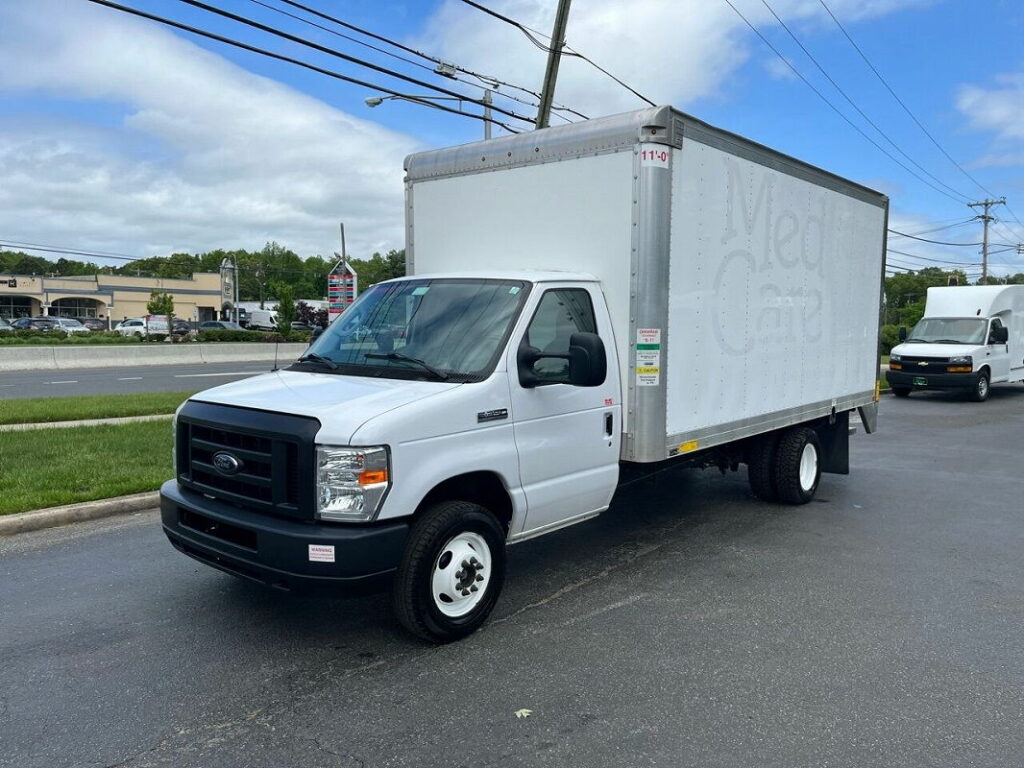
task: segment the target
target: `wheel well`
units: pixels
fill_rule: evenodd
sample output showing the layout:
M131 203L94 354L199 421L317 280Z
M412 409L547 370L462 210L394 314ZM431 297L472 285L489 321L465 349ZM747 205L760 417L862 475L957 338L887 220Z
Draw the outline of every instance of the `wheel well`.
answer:
M991 379L991 373L990 369L988 365L984 365L979 369L978 373L984 372L987 374L989 379Z
M507 533L511 522L513 510L511 499L501 479L494 472L480 471L459 475L448 479L438 484L424 497L416 511L417 516L432 505L445 501L458 500L476 503L492 512Z

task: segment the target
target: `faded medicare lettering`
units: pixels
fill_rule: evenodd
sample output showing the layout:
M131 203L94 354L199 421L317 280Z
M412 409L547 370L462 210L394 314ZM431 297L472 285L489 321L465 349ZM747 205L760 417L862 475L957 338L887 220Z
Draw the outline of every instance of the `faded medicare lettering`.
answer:
M802 218L788 207L777 208L780 196L776 189L776 174L752 164L745 170L735 158L727 157L723 159L727 176L725 226L720 237L722 246L745 238L745 245L730 251L720 263L715 277L713 294L717 302L735 293L725 290L726 281L741 280L749 285L752 277L763 276L755 281L756 293L748 297L751 302L744 331L741 335L727 333L722 318L737 311L735 305L717 304L713 313L713 330L720 347L729 355L742 355L782 337L798 335L805 341L815 342L822 338L824 295L818 287L797 284L802 281L784 277L793 270L818 284L824 281L824 258L826 228L833 236L839 233L830 225L835 218L834 205L819 189L800 193L809 196L810 214Z

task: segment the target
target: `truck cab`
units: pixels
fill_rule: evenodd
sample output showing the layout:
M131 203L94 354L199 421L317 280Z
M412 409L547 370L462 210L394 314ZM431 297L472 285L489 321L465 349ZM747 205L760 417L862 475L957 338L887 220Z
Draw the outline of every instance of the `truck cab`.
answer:
M529 273L507 278L496 275L416 276L374 285L289 368L200 393L184 404L176 415L175 478L161 489L164 531L179 550L216 568L280 588L325 584L358 590L396 576L410 537L427 551L445 545L454 553L441 568L433 555L409 565L402 602L409 627L433 639L451 639L475 628L494 604L504 567L503 542L520 540L592 517L607 508L619 478L621 387L609 316L599 284L592 276L566 273Z
M901 343L891 350L887 379L895 396L906 397L914 390L949 390L966 392L973 401L981 402L988 398L991 384L1021 380L1024 376L1024 345L1020 336L1024 333L1024 286L965 286L928 289L925 315L908 334L904 328L900 330Z

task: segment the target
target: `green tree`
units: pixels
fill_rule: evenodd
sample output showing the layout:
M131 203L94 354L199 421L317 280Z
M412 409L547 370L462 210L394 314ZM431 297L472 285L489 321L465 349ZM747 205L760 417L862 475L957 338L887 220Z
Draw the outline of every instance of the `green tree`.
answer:
M374 253L371 258L366 260L356 259L349 260L358 275L359 290L365 289L379 282L397 277L405 276L406 272L405 253L404 249L399 250L390 250L383 256L379 253Z
M280 285L277 292L278 298L276 315L277 319L278 329L282 334L288 333L291 328L291 324L296 318L295 293L293 288L289 285Z

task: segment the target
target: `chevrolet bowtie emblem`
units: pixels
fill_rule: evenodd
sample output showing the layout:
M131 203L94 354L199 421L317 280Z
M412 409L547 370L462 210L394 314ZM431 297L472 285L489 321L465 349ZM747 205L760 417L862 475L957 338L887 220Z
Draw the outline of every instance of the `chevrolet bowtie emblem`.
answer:
M927 366L928 364L927 362L923 361L919 361L918 364L920 366Z

